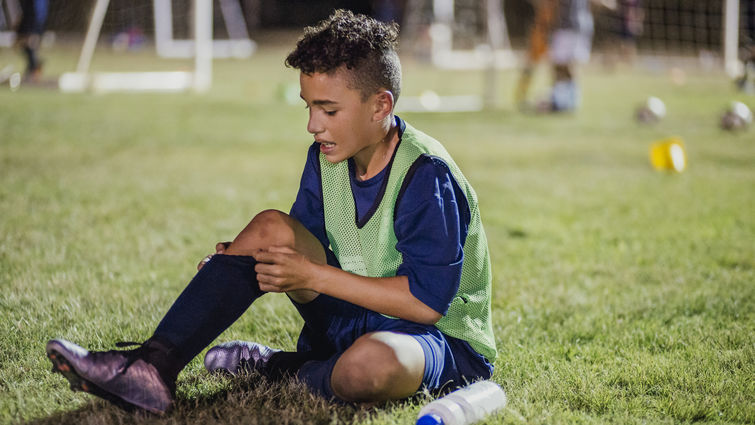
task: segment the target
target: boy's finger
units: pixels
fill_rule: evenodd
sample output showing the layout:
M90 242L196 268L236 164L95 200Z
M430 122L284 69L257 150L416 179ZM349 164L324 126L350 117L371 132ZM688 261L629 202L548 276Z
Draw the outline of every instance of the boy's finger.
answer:
M262 263L271 264L280 263L283 259L282 255L286 255L283 253L274 252L268 251L258 251L254 256L258 263L258 264Z
M220 242L216 244L216 253L221 253L221 254L230 246L231 242Z
M274 265L272 264L268 264L260 262L258 262L255 266L255 271L258 275L268 275L272 274L273 269Z
M292 254L296 252L295 250L288 246L270 246L268 249L269 252L279 253Z
M198 263L197 268L198 272L207 262L209 262L212 257L212 255L213 254L209 255L204 258Z
M254 256L255 260L259 263L257 264L263 263L267 263L271 261L271 255L272 254L267 251L259 251L254 254Z
M283 277L280 275L281 271L277 266L273 265L260 264L258 263L255 267L258 282L263 282L269 284L275 284L275 281L280 279Z

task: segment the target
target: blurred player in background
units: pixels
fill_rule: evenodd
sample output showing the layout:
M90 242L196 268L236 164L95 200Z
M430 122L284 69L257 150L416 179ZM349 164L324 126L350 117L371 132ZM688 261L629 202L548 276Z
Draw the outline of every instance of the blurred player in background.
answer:
M645 15L641 0L601 0L601 6L608 10L606 12L611 18L611 25L609 29L609 45L605 53L606 65L612 67L618 63L624 62L630 65L634 63L637 53L637 39L643 32L644 17Z
M535 17L529 33L529 44L524 66L520 75L515 94L515 101L520 108L525 108L527 104L527 97L533 73L536 67L541 61L548 51L548 42L553 20L558 4L558 0L540 0L535 2Z
M553 83L549 97L538 102L536 107L539 112L562 112L576 109L580 101L580 93L576 78L576 65L589 61L594 27L592 13L590 9L590 0L542 0L536 4L535 22L530 35L530 45L527 64L524 69L516 93L516 101L521 106L527 106L526 97L534 67L547 51L552 65ZM546 51L544 40L548 40L549 45Z
M740 5L741 14L745 19L741 34L742 34L740 57L744 65L744 73L736 81L738 88L742 91L746 93L755 95L755 1L749 0L742 0Z
M621 22L620 43L620 50L623 57L627 59L632 63L636 57L637 39L643 32L644 12L640 0L619 0L618 5Z
M28 82L39 82L41 76L42 62L38 55L38 51L45 28L49 6L48 0L21 0L22 17L17 29L18 44L26 57L27 65L24 76L24 80Z

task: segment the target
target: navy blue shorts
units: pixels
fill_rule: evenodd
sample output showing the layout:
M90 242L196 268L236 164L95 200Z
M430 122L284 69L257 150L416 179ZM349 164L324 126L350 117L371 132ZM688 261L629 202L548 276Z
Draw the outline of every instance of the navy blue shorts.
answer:
M318 357L325 358L342 353L347 349L360 337L370 332L387 331L410 335L416 339L422 347L425 355L425 367L422 386L430 392L443 392L477 380L490 378L494 367L482 355L478 353L465 341L444 334L434 326L420 324L400 319L390 318L364 308L320 293L315 300L306 304L294 303L305 323L297 344L297 351L317 353Z

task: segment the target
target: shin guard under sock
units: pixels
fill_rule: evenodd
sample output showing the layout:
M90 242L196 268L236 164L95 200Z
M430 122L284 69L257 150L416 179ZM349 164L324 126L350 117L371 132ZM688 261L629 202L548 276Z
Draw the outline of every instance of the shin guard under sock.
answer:
M204 265L176 300L155 330L154 337L167 341L173 345L178 354L181 369L242 315L256 298L264 293L259 288L254 268L256 261L252 256L235 256L215 254L209 262Z

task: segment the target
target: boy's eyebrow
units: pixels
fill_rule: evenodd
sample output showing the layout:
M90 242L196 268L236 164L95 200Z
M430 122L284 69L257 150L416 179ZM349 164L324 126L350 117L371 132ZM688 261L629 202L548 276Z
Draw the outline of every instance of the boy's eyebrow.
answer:
M320 106L325 105L333 105L338 103L336 101L324 99L325 100L313 100L310 104ZM306 99L304 99L304 97L300 95L300 96L306 103Z

